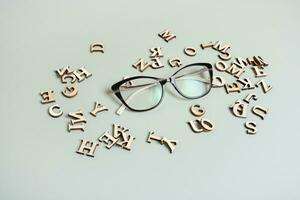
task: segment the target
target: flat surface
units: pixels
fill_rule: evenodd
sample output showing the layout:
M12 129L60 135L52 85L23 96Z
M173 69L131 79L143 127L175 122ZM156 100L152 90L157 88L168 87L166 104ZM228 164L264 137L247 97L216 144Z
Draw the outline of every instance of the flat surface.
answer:
M50 1L2 1L0 3L0 72L1 76L0 121L0 199L50 199L81 199L85 198L102 199L203 199L211 200L226 199L234 200L299 199L300 169L299 154L300 150L299 115L299 91L297 87L299 71L299 1L183 1ZM228 111L228 106L247 95L248 91L227 95L223 89L215 89L203 99L188 101L177 98L175 91L170 87L161 105L153 111L142 113L125 112L120 116L115 114L119 103L106 92L111 85L125 76L141 75L131 65L139 58L148 58L148 48L159 46L163 48L165 67L157 70L149 69L142 74L162 77L170 75L176 70L167 65L167 59L172 56L181 57L184 64L195 62L217 62L217 53L211 49L201 50L200 43L219 40L231 45L230 51L234 57L262 56L271 64L266 70L268 74L266 81L274 86L268 94L263 94L260 88L254 90L260 99L253 105L269 106L269 112L264 121L250 113L247 119L236 118ZM113 122L127 127L136 138L130 152L117 147L108 150L101 144L93 158L76 154L80 139L96 140L105 130L111 130ZM84 66L92 72L92 77L78 84L79 94L73 99L67 99L60 94L63 87L53 70L68 65L74 69ZM209 134L194 134L185 122L195 119L189 112L189 107L195 103L203 104L207 111L206 117L214 122L216 128ZM41 105L39 92L53 88L56 100L66 115L55 120L47 114L48 105ZM82 108L88 121L85 132L67 132L68 113ZM150 130L179 142L173 154L169 154L165 147L156 143L149 144L145 142L147 135ZM96 100L108 107L111 111L99 114L96 119L89 114ZM105 46L105 54L89 54L89 44L101 40ZM168 44L156 35L167 27L178 37ZM251 136L246 134L242 123L253 119L257 124L257 135ZM197 55L191 58L182 53L185 46L194 46L197 50ZM215 71L229 80L234 80L230 75Z

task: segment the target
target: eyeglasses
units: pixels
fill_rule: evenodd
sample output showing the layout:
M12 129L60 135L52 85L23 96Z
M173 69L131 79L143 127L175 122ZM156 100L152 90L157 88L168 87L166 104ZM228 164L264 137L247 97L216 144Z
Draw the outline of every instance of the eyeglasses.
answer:
M132 111L142 112L143 111L148 111L158 106L161 102L163 98L164 92L164 85L168 82L170 82L178 93L183 97L187 99L197 99L202 97L209 93L212 87L213 73L212 69L212 65L208 63L194 63L183 67L174 73L171 77L167 78L161 78L146 76L138 76L127 78L118 82L114 84L111 88L114 93L118 98L126 107Z

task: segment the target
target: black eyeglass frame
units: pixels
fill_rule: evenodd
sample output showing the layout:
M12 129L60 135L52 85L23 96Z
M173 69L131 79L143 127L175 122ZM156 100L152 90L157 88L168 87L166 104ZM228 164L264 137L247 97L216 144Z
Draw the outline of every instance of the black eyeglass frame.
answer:
M111 86L111 88L114 93L117 97L129 110L137 112L142 112L151 110L159 106L163 99L164 95L164 85L168 82L170 82L178 93L183 97L187 99L197 99L202 97L208 94L210 91L212 87L213 75L213 68L211 64L209 63L192 63L181 68L168 78L160 78L149 76L136 76L127 78L120 81ZM132 80L143 78L144 78L153 79L160 83L160 84L162 90L162 94L158 103L154 106L150 108L141 110L135 109L130 107L123 98L121 94L120 87L125 83ZM198 65L207 67L209 72L210 78L210 87L207 92L197 97L189 97L185 95L178 89L174 80L174 76L182 70L191 67L196 66L200 66Z

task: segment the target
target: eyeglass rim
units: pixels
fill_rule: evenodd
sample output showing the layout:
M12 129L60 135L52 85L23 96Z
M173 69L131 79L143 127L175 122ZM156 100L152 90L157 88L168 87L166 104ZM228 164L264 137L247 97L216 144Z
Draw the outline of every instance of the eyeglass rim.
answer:
M162 101L164 96L164 86L163 79L157 78L158 77L144 76L134 76L136 77L131 77L118 82L111 87L111 88L114 92L114 93L118 98L126 107L132 111L138 112L142 112L151 110L158 106ZM162 93L159 101L157 104L149 108L145 109L137 109L133 108L127 104L123 97L122 96L120 90L119 91L120 86L126 82L136 79L142 79L140 78L145 78L152 79L156 80L160 85Z
M213 76L212 65L209 63L194 63L187 65L181 68L172 75L171 78L173 77L181 71L186 68L190 67L197 66L201 65L207 67L209 72L210 78L210 86L206 93L203 94L195 97L191 97L187 96L181 92L179 88L177 87L176 82L172 81L171 82L171 83L178 93L182 96L187 99L197 99L202 97L208 94L210 91L212 87Z
M193 63L185 66L176 71L173 75L168 78L161 78L149 76L135 76L124 79L116 83L111 86L111 89L118 98L129 110L137 112L142 112L151 110L159 106L163 99L164 95L164 86L168 81L170 79L173 77L182 70L186 68L201 65L207 67L209 71L210 79L210 87L207 92L199 96L195 97L189 97L185 95L178 89L176 84L172 80L171 83L177 92L182 96L187 99L197 99L202 97L208 94L210 91L212 87L213 75L213 68L211 64L209 63ZM156 80L160 83L162 94L158 103L155 105L147 109L141 109L141 110L130 107L125 101L122 96L120 90L119 91L120 86L129 81L136 79L140 79L141 78L147 78Z

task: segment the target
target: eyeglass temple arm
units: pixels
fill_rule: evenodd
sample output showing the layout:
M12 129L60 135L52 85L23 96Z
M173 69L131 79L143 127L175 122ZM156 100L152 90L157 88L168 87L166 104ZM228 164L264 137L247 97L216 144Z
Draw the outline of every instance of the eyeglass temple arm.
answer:
M151 85L154 83L149 83L149 84L133 85L126 86L126 85L120 87L121 89L117 90L113 91L114 93L122 91L123 91L125 90L121 90L124 89L133 88L146 86ZM208 69L203 69L199 70L199 71L187 74L185 74L174 78L180 78L187 75L192 75L198 73L202 71L206 70ZM203 82L208 83L210 83L206 81L208 80L204 80L203 78ZM158 79L157 83L158 82L161 80L165 80L163 79Z
M129 88L133 88L142 87L149 86L153 84L157 84L159 81L156 82L147 84L135 85L130 85L128 86L124 85L120 86L120 89L112 91L114 93L115 93L119 92L124 91Z
M197 71L199 72L195 72L188 74L183 75L176 77L173 78L180 78L185 76L186 75L191 75L201 72L202 70L206 70L207 69L203 69L201 70ZM223 85L219 85L212 83L212 87L215 88L223 87ZM211 83L206 80L206 79L201 79L200 81L208 84Z
M126 90L124 89L132 88L141 87L151 85L155 83L149 83L149 84L133 85L126 86L125 84L123 87L123 85L119 88L122 88L114 91L113 91L114 93L122 91ZM175 78L180 78L186 75L190 75L198 73L202 71L206 70L208 69L201 69L203 70L199 70L199 71L188 74L185 74L177 77ZM205 80L202 82L208 83L207 80L202 79ZM159 80L165 80L163 79L158 79L157 82L161 81ZM167 80L169 79L164 79ZM123 88L124 90L122 90Z

